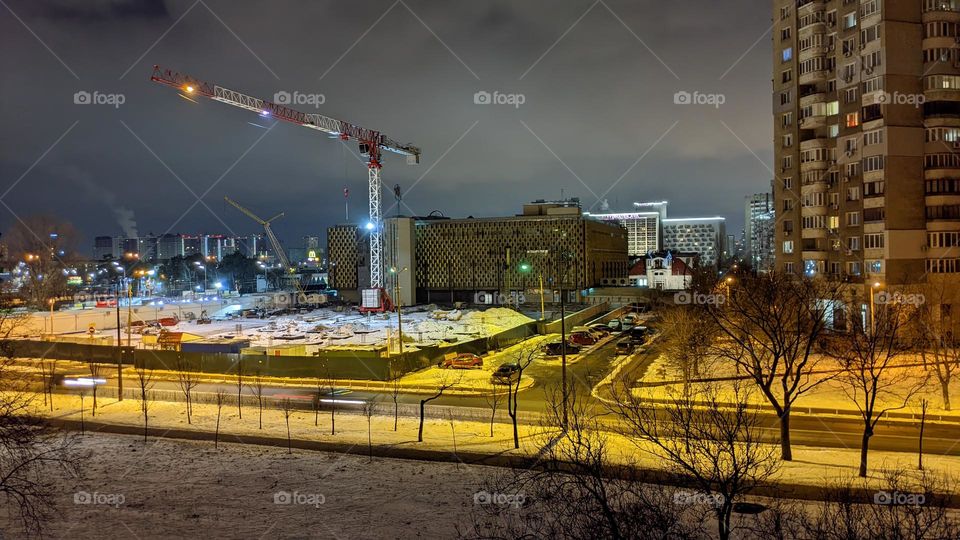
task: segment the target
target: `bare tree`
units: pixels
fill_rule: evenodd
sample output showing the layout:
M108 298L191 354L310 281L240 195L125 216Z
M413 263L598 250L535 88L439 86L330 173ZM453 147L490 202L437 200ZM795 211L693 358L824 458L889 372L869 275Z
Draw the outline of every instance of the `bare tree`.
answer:
M512 423L514 445L515 449L519 449L518 412L517 414L519 402L518 397L520 389L524 370L532 363L536 356L537 352L536 348L531 347L527 348L525 347L518 350L515 357L515 376L511 375L506 376L507 388L507 411ZM571 393L568 389L568 400Z
M787 461L793 460L790 438L790 415L793 406L798 399L830 379L829 375L813 376L823 358L814 351L839 303L839 286L820 280L801 279L785 274L770 273L757 276L748 276L715 289L718 301L706 303L704 307L717 323L721 336L715 349L719 356L731 362L755 384L777 415L780 425L781 458Z
M330 368L326 367L324 371L325 375L323 382L323 392L326 392L330 397L331 431L331 435L335 435L335 418L337 406L336 395L336 381Z
M677 504L676 496L682 494L674 488L657 485L632 463L614 462L610 455L609 433L599 421L599 415L605 412L590 406L575 393L570 394L567 406L568 429L558 430L564 415L562 392L558 385L547 389L547 406L542 426L533 439L539 449L537 467L498 469L481 483L481 490L474 494L474 511L466 525L457 525L461 535L468 538L493 538L564 539L597 538L652 540L702 538L697 507Z
M689 392L691 379L698 378L705 367L704 363L719 332L715 319L704 310L692 305L678 305L663 310L661 326L663 336L661 346L670 363L680 372L684 385L684 391Z
M242 420L242 396L244 384L243 379L244 371L243 373L242 356L239 356L237 360L236 386L237 394L237 398L238 418Z
M923 459L923 446L926 418L929 405L929 401L926 399L921 399L921 416L919 432L918 449L918 470L922 471L924 470Z
M625 385L616 385L613 410L624 424L621 433L641 451L652 453L667 470L711 499L718 528L717 535L722 540L730 538L733 528L732 518L734 506L757 488L767 482L780 468L776 447L762 441L762 426L756 407L749 405L749 394L738 384L733 385L734 404L727 404L716 386L705 384L697 393L695 400L679 391L671 396L667 404L658 406Z
M497 385L491 384L490 392L484 395L485 399L491 410L491 414L489 428L490 438L494 437L494 431L496 415L498 408L503 396L498 390Z
M91 415L95 417L97 409L97 390L99 385L99 381L102 377L102 371L103 373L102 365L94 362L88 362L88 368L92 382L91 388L92 398L92 402Z
M426 404L441 397L443 393L459 384L462 377L461 375L455 377L451 375L449 371L444 371L437 382L436 391L431 396L420 400L419 413L418 442L423 442L423 432L425 417L425 408Z
M292 441L290 427L290 418L293 411L294 410L292 402L289 398L285 398L280 402L279 407L284 416L287 434L288 444L288 454L292 454Z
M791 528L797 532L786 538L864 540L887 540L960 538L960 520L952 507L952 498L955 488L952 479L921 472L918 479L903 469L883 470L879 491L875 481L850 481L825 489L826 499L811 509L808 504L804 507L789 509L786 513L796 525ZM768 514L767 521L778 516Z
M4 501L4 508L14 520L18 518L26 536L41 536L45 525L55 511L54 501L60 495L56 481L66 475L80 475L83 456L76 448L77 437L54 430L32 412L36 398L30 387L31 381L23 372L11 369L16 345L6 340L26 323L22 316L0 313L0 376L0 462L0 496ZM81 434L83 429L83 421L81 415Z
M368 430L368 459L372 461L372 417L378 412L378 405L376 399L365 401L362 407L362 415L366 418Z
M13 226L3 237L7 245L10 260L23 264L19 278L21 282L19 293L28 304L39 309L50 309L50 302L69 293L65 271L69 262L77 260L76 247L79 235L74 227L69 223L52 216L34 215L15 222Z
M394 407L394 431L396 432L398 429L399 405L399 397L402 388L400 382L402 377L400 374L391 377L391 396Z
M152 376L152 372L141 366L135 369L136 373L139 392L141 413L143 417L144 425L143 438L146 443L148 434L148 424L150 403L149 398L149 394L153 387Z
M186 415L188 424L192 424L193 391L199 384L199 374L192 370L192 367L182 354L176 354L175 366L178 385L185 397L186 407Z
M39 361L39 365L41 372L42 388L44 404L48 406L50 411L54 411L53 395L53 391L55 384L55 377L57 361L56 359L47 360L42 357Z
M928 378L915 375L911 370L899 365L897 360L913 349L911 324L916 321L917 306L901 302L892 302L875 305L872 324L865 325L855 322L848 332L829 342L829 349L841 364L841 372L838 379L845 394L854 404L859 412L863 425L860 457L859 476L867 477L869 444L878 423L888 412L905 408L909 402L926 384Z
M215 449L218 448L219 442L219 432L221 416L222 410L226 396L225 391L221 388L217 388L215 395L215 401L217 409L216 425L215 430Z
M952 287L948 287L941 283L936 283L925 289L926 294L932 296L931 301L921 302L917 312L917 344L924 364L934 375L939 383L944 411L951 411L951 402L950 387L960 371L960 341L954 332L955 326L953 319L944 307L957 303L959 299ZM903 299L926 300L926 296L919 296L923 293L908 293L910 296Z
M259 369L257 369L254 374L253 383L250 387L251 393L257 398L259 419L258 429L262 429L264 386L264 382Z

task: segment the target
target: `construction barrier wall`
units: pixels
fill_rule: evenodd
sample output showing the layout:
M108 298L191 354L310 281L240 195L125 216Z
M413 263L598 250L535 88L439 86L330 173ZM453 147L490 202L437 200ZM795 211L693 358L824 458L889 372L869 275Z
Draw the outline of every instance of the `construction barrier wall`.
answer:
M609 309L607 302L602 302L572 313L567 313L564 318L567 331L605 313ZM561 333L561 322L558 317L558 320L545 323L538 323L539 327L539 333L544 334Z
M351 379L384 381L440 362L446 354L455 353L483 354L489 351L509 346L536 334L536 323L528 323L488 337L460 342L441 347L437 346L405 351L402 357L398 354L387 355L385 348L361 350L326 350L315 356L277 356L258 354L203 353L121 347L122 363L155 370L190 371L209 373L236 374L239 363L243 373L249 377L258 372L264 376L278 377ZM119 350L115 347L57 342L7 340L0 343L5 353L13 357L32 358L53 358L67 360L116 364Z

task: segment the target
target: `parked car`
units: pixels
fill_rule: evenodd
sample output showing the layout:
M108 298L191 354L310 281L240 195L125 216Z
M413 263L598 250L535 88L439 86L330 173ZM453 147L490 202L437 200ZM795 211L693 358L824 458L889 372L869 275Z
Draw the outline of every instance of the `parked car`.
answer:
M494 384L508 384L519 379L520 373L520 365L516 363L506 363L501 365L496 369L491 378L491 382Z
M588 327L590 330L594 332L602 338L607 336L611 333L611 329L606 324L602 323L596 323L598 324L593 324Z
M559 356L563 353L563 349L561 346L561 342L554 342L548 343L544 346L544 353L548 356ZM566 354L578 354L581 350L579 346L567 342Z
M626 313L622 318L623 323L631 325L637 324L640 318L638 314L634 313Z
M607 328L611 331L616 332L621 332L624 328L623 322L619 319L615 319L607 322Z
M598 340L592 335L588 332L583 331L571 333L569 338L572 343L581 346L587 346L594 345Z
M624 338L617 342L616 346L616 350L617 354L629 354L633 352L637 346L636 342L629 337Z
M480 369L483 365L483 359L476 355L469 353L461 353L450 358L446 358L440 362L439 367L453 369Z

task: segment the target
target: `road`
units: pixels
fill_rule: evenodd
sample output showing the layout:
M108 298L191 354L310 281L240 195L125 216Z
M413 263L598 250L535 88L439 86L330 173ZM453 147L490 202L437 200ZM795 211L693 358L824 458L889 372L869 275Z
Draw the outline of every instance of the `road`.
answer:
M655 341L628 358L616 356L614 338L582 354L578 360L568 364L568 380L571 391L580 402L588 402L593 413L609 412L602 400L611 398L608 385L597 386L596 393L600 400L591 395L592 390L610 373L618 360L626 362L620 374L630 380L635 380L643 375L650 364L660 353ZM857 416L793 414L791 418L791 438L795 445L829 448L859 449L864 424ZM562 375L559 360L545 362L537 359L523 374L536 380L533 386L520 392L518 396L522 422L534 423L549 408L548 389L560 387ZM905 421L880 422L870 444L872 450L917 452L919 424ZM954 424L928 423L925 429L924 452L932 454L960 455L960 428ZM490 405L484 396L445 395L431 402L431 409L440 407L462 419L475 419L489 415ZM369 391L354 391L343 389L336 392L337 407L346 409L360 408L364 402L375 400L392 404L392 396L385 392ZM278 386L264 386L263 395L274 399L290 398L303 408L311 408L316 392L310 389ZM773 413L761 413L763 436L771 441L779 440L778 418ZM194 388L194 392L214 394L220 388L230 395L237 394L234 383L203 383ZM401 393L397 401L412 412L422 399L423 394ZM153 389L169 391L173 396L180 391L178 383L171 381L156 381ZM89 377L89 372L79 369L61 372L70 376ZM604 419L608 426L616 429L616 420L611 415ZM107 381L106 388L115 388L116 382L111 376ZM135 384L133 380L126 380L127 389ZM505 399L501 399L499 408L504 409ZM324 396L328 401L333 396Z

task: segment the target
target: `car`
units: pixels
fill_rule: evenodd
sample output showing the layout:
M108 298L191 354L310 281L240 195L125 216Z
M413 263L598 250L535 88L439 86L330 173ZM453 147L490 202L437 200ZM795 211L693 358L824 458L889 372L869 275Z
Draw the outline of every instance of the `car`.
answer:
M619 332L624 330L624 326L623 322L619 319L615 319L608 322L607 325L608 330L615 332Z
M438 367L452 369L479 369L483 367L483 360L477 355L469 353L461 353L452 357L443 359L440 363Z
M616 346L616 350L617 354L628 354L632 353L635 349L637 345L635 341L628 337L621 340L617 342Z
M500 365L493 374L490 381L494 384L509 384L519 379L521 370L520 365L516 363L506 363Z
M611 329L606 324L602 323L596 323L598 324L593 324L588 327L589 329L597 334L602 338L607 336L611 333Z
M570 334L569 338L571 343L582 346L587 346L594 345L598 340L592 335L588 332L582 331L580 332L575 332Z
M548 356L560 356L564 352L560 342L554 342L548 343L544 346L544 353ZM566 349L566 354L578 354L581 350L579 346L568 342Z

